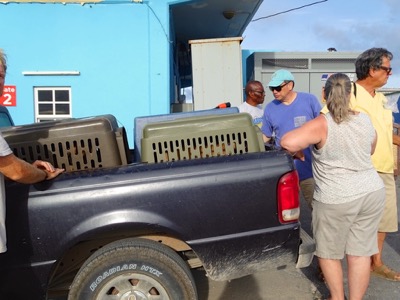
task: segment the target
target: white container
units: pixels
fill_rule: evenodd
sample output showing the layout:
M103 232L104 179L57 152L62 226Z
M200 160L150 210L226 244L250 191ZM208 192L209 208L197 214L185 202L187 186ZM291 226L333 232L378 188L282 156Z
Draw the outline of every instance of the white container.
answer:
M204 39L200 40L190 40L192 60L193 88L193 100L194 110L201 110L214 108L221 103L230 102L232 107L238 107L243 101L242 61L242 55L240 43L244 39L241 37L235 37L231 38Z

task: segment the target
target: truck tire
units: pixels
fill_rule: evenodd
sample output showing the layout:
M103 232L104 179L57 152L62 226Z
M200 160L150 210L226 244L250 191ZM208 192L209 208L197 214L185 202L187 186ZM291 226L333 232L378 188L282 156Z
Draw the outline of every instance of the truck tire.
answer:
M196 286L191 272L188 266L178 254L168 247L150 240L135 238L121 240L105 246L94 253L83 265L74 279L68 295L68 300L98 300L117 299L126 300L130 299L143 300L151 299L174 300L180 299L188 300L197 299Z

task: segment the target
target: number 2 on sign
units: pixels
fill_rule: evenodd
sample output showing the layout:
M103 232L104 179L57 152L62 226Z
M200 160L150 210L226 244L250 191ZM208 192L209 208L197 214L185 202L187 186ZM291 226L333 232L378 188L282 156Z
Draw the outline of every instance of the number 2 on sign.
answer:
M2 105L7 106L11 106L13 105L12 100L12 96L9 94L3 94L4 99L2 103Z
M7 85L9 86L4 86L3 94L4 95L0 96L0 104L4 106L16 106L16 86L12 85Z

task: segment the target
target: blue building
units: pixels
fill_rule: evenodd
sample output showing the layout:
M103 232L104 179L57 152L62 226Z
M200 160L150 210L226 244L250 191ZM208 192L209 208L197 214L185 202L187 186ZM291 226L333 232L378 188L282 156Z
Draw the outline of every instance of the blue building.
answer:
M200 0L196 1L178 0L136 0L76 1L70 0L56 1L5 1L0 3L0 18L2 25L2 41L0 46L7 55L8 61L6 88L13 91L13 100L6 103L17 125L71 117L75 118L106 114L113 114L126 129L130 146L133 145L133 121L134 117L170 113L171 105L179 99L182 88L192 86L192 70L189 40L241 36L263 0Z

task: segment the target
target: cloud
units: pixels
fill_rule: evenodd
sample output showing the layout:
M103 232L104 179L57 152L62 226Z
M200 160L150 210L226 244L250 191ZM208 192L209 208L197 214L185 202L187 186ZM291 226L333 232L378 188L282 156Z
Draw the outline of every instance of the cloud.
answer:
M391 26L389 25L387 19L389 18L387 14L387 18L383 17L367 22L362 22L354 19L342 20L337 23L342 25L334 26L323 26L321 22L313 24L313 31L316 39L320 42L335 48L339 51L362 51L374 47L380 47L385 48L392 52L394 56L391 65L394 71L386 87L400 87L400 53L396 50L400 48L400 29L398 23ZM387 2L392 2L392 0L387 0ZM396 5L398 8L400 5Z
M363 0L357 0L347 1L345 7L343 1L332 0L321 4L290 12L250 23L244 34L245 38L242 44L243 49L278 51L326 51L329 47L333 47L340 51L357 51L361 52L372 47L381 47L386 48L394 54L392 65L394 71L386 87L400 87L400 45L400 5L399 0L367 1ZM255 18L266 16L306 4L298 0L270 0L263 2Z

